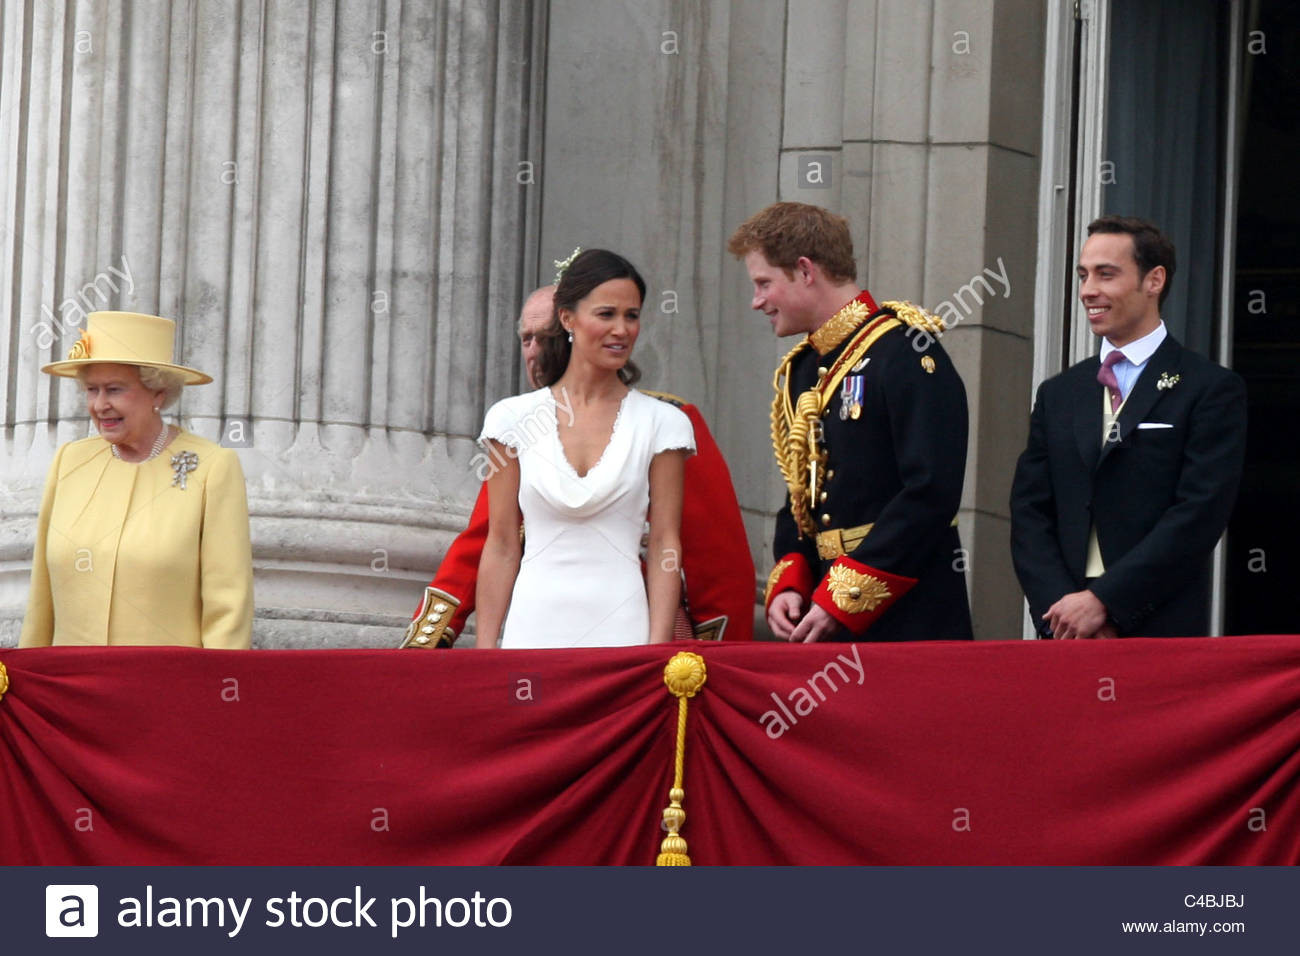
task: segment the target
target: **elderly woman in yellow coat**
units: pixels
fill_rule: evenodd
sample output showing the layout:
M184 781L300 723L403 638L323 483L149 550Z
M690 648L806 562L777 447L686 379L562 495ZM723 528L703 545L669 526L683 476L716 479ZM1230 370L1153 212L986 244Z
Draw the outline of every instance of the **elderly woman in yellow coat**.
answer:
M99 435L60 446L49 471L39 514L29 600L18 646L135 644L249 648L253 608L251 554L244 476L236 453L164 422L160 412L177 399L183 386L211 383L210 375L172 363L175 327L170 319L133 313L95 312L66 360L44 366L42 372L78 379L84 389L89 413Z

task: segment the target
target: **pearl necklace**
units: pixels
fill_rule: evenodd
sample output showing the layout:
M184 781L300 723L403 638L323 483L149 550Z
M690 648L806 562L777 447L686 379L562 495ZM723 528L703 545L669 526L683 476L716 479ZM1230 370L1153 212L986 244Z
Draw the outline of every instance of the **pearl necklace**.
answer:
M149 455L136 464L141 464L149 461L157 457L161 452L166 442L169 435L169 427L164 423L162 429L152 444ZM111 449L113 456L119 460L122 460L117 444L112 444Z

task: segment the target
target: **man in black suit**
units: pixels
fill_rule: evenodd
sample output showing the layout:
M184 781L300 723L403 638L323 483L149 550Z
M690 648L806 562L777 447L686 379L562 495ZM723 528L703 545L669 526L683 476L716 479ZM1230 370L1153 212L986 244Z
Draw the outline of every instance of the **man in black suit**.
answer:
M1156 226L1139 219L1109 216L1091 222L1078 264L1079 294L1093 332L1103 338L1101 352L1041 384L1033 409L1028 444L1017 465L1011 499L1013 562L1041 637L1194 636L1208 634L1211 554L1231 514L1243 466L1246 429L1246 386L1236 374L1181 346L1166 330L1159 311L1174 272L1174 246Z

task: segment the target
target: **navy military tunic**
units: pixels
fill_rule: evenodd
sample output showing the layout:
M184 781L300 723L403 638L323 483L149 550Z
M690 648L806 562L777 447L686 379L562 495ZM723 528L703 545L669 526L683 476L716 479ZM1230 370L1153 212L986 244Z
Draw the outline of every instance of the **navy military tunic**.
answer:
M827 452L809 512L817 532L872 526L863 539L842 556L819 555L816 538L798 528L788 497L777 517L774 550L777 565L769 582L768 602L782 590L793 589L822 606L843 625L838 639L885 641L973 638L965 578L966 555L953 522L961 501L968 433L967 403L963 384L936 335L906 323L884 332L836 386L821 417L821 448ZM793 358L785 383L792 407L802 393L818 384L819 369L831 369L856 337L852 331L821 356L811 344ZM857 326L860 331L870 323L895 314L884 308ZM876 307L866 292L858 299Z

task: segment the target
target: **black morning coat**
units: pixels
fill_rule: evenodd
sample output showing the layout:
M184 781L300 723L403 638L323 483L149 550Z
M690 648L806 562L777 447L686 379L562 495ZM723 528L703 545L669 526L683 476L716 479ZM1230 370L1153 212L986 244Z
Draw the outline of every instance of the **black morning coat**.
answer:
M1105 573L1088 586L1104 604L1120 636L1201 636L1208 633L1212 552L1231 515L1243 467L1246 435L1246 391L1240 376L1187 349L1169 334L1151 357L1121 409L1117 429L1103 444L1102 387L1097 381L1099 357L1089 358L1041 384L1032 412L1028 444L1017 465L1011 497L1013 563L1041 636L1048 636L1040 616L1064 594L1083 589L1089 535L1095 521Z

